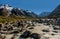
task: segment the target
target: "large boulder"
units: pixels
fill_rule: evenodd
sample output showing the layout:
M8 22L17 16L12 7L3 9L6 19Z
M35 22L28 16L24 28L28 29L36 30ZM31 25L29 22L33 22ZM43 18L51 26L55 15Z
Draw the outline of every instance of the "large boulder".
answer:
M30 31L26 31L18 38L22 39L20 38L28 38L30 35Z
M40 39L40 38L39 34L35 33L32 33L31 36L31 38L36 39Z

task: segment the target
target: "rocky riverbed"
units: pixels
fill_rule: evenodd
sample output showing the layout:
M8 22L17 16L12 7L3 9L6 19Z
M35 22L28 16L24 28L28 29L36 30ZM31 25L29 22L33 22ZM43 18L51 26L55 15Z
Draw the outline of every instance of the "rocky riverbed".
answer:
M32 22L28 21L29 22L23 22L23 24L20 20L20 22L12 23L8 24L8 23L2 25L1 23L0 26L0 39L60 39L60 31L59 26L55 25L50 25L52 24L48 25L45 23Z

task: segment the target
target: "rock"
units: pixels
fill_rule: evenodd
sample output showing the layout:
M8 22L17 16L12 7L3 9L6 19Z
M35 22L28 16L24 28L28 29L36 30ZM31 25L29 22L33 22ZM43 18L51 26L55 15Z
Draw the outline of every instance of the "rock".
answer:
M51 35L53 36L56 35L52 33Z
M0 24L0 29L2 26L2 24Z
M9 26L8 29L9 31L14 29L12 28L14 27Z
M28 28L31 29L35 29L32 27Z
M29 37L31 32L30 31L26 31L19 37L22 38L28 38Z
M49 30L41 30L44 32L49 32Z
M40 39L40 38L39 34L35 33L32 33L30 37L36 39Z
M59 30L59 28L57 28L58 26L57 27L53 27L54 30Z
M54 31L52 32L58 33L58 31Z
M14 31L10 34L15 34L19 33L19 31Z

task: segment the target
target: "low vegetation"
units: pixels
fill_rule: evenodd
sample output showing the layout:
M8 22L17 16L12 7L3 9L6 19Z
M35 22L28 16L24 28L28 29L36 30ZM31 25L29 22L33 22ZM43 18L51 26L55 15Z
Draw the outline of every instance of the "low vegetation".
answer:
M7 23L12 22L14 22L18 20L24 19L24 17L14 16L7 16L9 17L4 16L0 16L0 23L4 23L9 22Z
M4 23L3 24L7 22L9 23L12 22L16 22L18 20L35 20L37 18L33 18L22 16L10 15L12 16L0 16L0 23Z

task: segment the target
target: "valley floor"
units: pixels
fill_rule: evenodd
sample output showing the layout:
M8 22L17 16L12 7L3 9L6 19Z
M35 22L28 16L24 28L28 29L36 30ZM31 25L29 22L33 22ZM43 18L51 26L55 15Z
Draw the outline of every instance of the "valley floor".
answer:
M39 34L41 38L39 39L60 39L60 30L55 30L51 27L54 25L46 25L38 23L36 23L34 27L34 29L30 29L26 28L26 30L30 31L32 33L38 33ZM19 36L24 32L21 32L17 34L16 35L15 37L14 34L1 34L2 36L6 36L6 38L4 39L20 39ZM34 39L32 38L25 38L28 39ZM57 31L58 32L53 32L53 31ZM42 31L45 30L47 31ZM13 37L14 35L14 38L11 37ZM24 31L25 31L25 30L24 29Z

